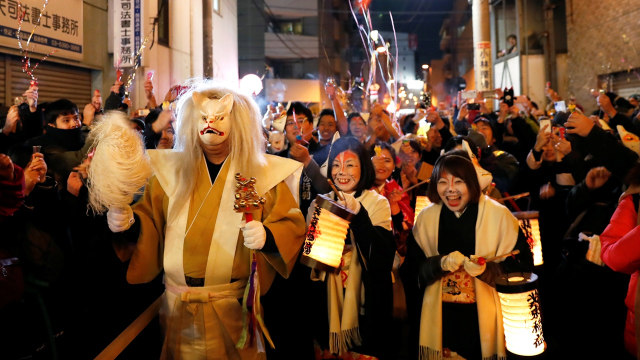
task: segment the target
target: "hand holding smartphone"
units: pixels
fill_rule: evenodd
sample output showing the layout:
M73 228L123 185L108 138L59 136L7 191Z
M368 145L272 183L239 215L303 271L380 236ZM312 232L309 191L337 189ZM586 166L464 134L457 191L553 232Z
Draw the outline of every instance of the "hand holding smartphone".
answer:
M552 129L551 124L551 120L547 118L548 119L544 119L544 118L539 120L540 124L540 129L546 133L551 133ZM545 127L546 125L546 129Z

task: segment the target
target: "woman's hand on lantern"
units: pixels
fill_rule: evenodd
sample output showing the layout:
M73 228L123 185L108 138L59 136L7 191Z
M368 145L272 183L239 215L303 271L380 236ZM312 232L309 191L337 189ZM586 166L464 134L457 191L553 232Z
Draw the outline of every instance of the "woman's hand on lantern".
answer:
M262 223L256 220L252 220L244 225L241 229L243 234L244 242L244 246L250 249L255 250L259 250L263 248L265 244L266 240L266 231Z
M442 257L440 263L442 270L447 271L453 272L458 270L463 264L466 258L463 254L458 251L454 251L449 254Z
M135 220L132 209L128 204L123 207L111 207L107 213L107 219L108 225L110 230L115 233L124 231L129 229Z
M337 202L352 212L356 214L360 211L361 207L360 203L353 195L344 193L342 194L344 197L344 201L340 200Z
M464 258L464 268L467 273L471 276L476 277L481 274L486 270L486 263L483 258L476 255L471 255L470 258Z

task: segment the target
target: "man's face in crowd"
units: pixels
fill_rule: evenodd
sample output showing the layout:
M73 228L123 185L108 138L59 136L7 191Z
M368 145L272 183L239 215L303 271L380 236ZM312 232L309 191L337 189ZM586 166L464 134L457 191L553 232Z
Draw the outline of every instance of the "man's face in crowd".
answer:
M286 120L285 127L285 134L287 139L291 144L296 143L296 137L302 134L302 128L306 122L306 116L296 114L295 119L293 115L289 115Z
M493 134L492 129L490 125L484 121L479 121L476 123L477 131L484 136L486 141L487 145L492 145L495 141L494 137L493 139Z
M349 123L349 127L350 131L354 137L359 138L366 134L366 130L367 128L364 121L362 117L356 116L354 117L353 117Z
M327 142L327 141L331 141L332 138L337 129L336 122L335 118L330 115L325 115L320 118L318 124L318 128L319 140Z
M166 128L162 130L161 137L156 148L159 149L172 149L174 144L174 130L170 123Z
M79 115L77 111L76 112L64 115L59 115L56 119L54 124L49 124L49 125L59 129L71 129L80 128L81 124Z

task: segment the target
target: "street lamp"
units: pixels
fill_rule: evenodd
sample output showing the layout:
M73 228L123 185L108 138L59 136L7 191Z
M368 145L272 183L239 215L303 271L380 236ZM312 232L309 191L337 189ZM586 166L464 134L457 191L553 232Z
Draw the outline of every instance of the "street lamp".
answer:
M423 86L423 90L426 94L427 93L428 87L428 79L429 65L427 64L423 64L421 67L423 71L423 82L424 82Z

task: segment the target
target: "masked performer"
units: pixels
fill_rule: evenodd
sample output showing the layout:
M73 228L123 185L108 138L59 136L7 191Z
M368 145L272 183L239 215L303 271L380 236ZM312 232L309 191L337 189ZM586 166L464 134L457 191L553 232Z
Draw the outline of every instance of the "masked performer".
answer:
M142 199L131 208L127 206L110 208L107 216L110 229L115 232L137 233L137 241L130 255L124 251L125 243L118 248L122 259L131 258L126 279L131 283L143 283L153 280L163 269L166 288L162 312L166 328L163 358L214 359L263 359L264 344L260 331L261 316L259 304L253 303L254 314L244 319L243 309L252 293L265 294L277 274L287 277L302 245L305 224L297 203L298 185L302 166L299 162L264 154L264 144L260 130L260 114L254 101L248 96L211 82L203 82L195 85L179 99L178 106L176 146L175 150L152 150L149 154L154 174L146 188ZM242 214L234 211L236 188L236 172L247 178L254 177L257 194L265 198L263 207L252 212L252 221ZM252 252L255 256L258 270L256 277L252 276Z

